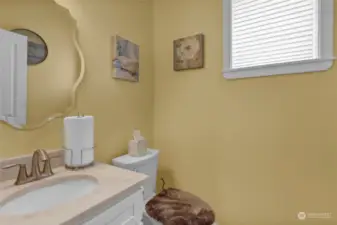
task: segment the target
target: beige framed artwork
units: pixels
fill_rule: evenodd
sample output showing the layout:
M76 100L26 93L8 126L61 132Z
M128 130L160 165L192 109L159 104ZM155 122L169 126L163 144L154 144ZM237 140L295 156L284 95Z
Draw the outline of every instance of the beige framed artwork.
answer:
M198 34L196 35L195 35L174 40L173 47L174 45L174 57L173 62L174 66L174 70L177 71L193 69L199 69L204 67L204 35L202 34Z
M127 39L117 35L112 38L114 39L113 46L113 54L114 56L112 61L113 67L113 77L119 79L125 80L133 82L139 82L139 45L138 45Z

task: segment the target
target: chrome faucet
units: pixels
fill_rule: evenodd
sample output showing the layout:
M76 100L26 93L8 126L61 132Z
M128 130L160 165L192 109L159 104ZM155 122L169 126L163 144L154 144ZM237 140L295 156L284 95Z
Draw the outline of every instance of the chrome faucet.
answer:
M14 184L16 185L20 185L42 179L46 177L52 176L54 174L51 167L50 161L51 159L45 150L41 149L38 149L34 151L32 158L32 163L31 172L29 175L27 172L26 164L11 164L4 167L1 169L7 169L12 168L16 166L19 166L19 171L17 177L17 178ZM40 166L40 162L43 162L43 169L41 170Z

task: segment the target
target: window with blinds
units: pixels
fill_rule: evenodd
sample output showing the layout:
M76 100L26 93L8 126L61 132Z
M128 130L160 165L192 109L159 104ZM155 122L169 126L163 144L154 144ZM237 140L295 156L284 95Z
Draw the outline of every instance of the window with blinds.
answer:
M332 65L335 58L333 55L334 25L334 0L223 0L223 28L224 34L223 38L224 56L224 76L229 79L298 73L328 70Z
M318 0L232 0L231 14L232 16L231 24L232 42L232 56L231 61L233 69L258 66L291 62L305 60L318 59L318 18L317 14L318 10Z

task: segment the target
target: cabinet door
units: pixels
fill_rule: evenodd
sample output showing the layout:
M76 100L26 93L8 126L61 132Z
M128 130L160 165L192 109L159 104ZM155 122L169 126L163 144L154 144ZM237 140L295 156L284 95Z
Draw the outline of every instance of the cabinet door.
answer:
M123 225L138 225L142 224L142 222L138 222L134 219L136 218L130 218L129 220L125 221L123 221L125 222L121 224ZM111 225L116 225L118 224L117 223L113 224L108 224ZM117 225L120 225L120 222L119 224Z
M0 29L0 119L8 122L14 126L18 126L19 127L26 124L26 110L27 88L27 37L15 33Z
M123 219L125 220L121 219L117 219L108 223L107 225L137 225L141 224L141 222L137 222L135 218L133 217L128 218L127 220Z
M113 206L109 208L100 214L84 224L85 225L137 225L141 223L142 216L144 208L143 196L143 192L144 191L140 190L127 197Z

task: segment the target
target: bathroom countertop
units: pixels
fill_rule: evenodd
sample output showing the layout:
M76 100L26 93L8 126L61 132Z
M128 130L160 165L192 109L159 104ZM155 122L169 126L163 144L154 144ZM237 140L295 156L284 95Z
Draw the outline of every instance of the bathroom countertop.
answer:
M92 167L77 171L71 171L67 170L63 167L54 168L54 175L50 177L37 181L17 186L13 184L15 180L11 180L0 182L0 203L10 197L18 195L24 189L31 190L48 185L57 179L76 179L77 176L84 176L93 177L98 181L98 186L91 193L79 198L43 211L25 215L0 215L0 224L3 225L48 225L75 225L80 224L94 217L130 194L138 190L147 178L147 176L142 174L126 170L113 166L105 164L97 164Z

